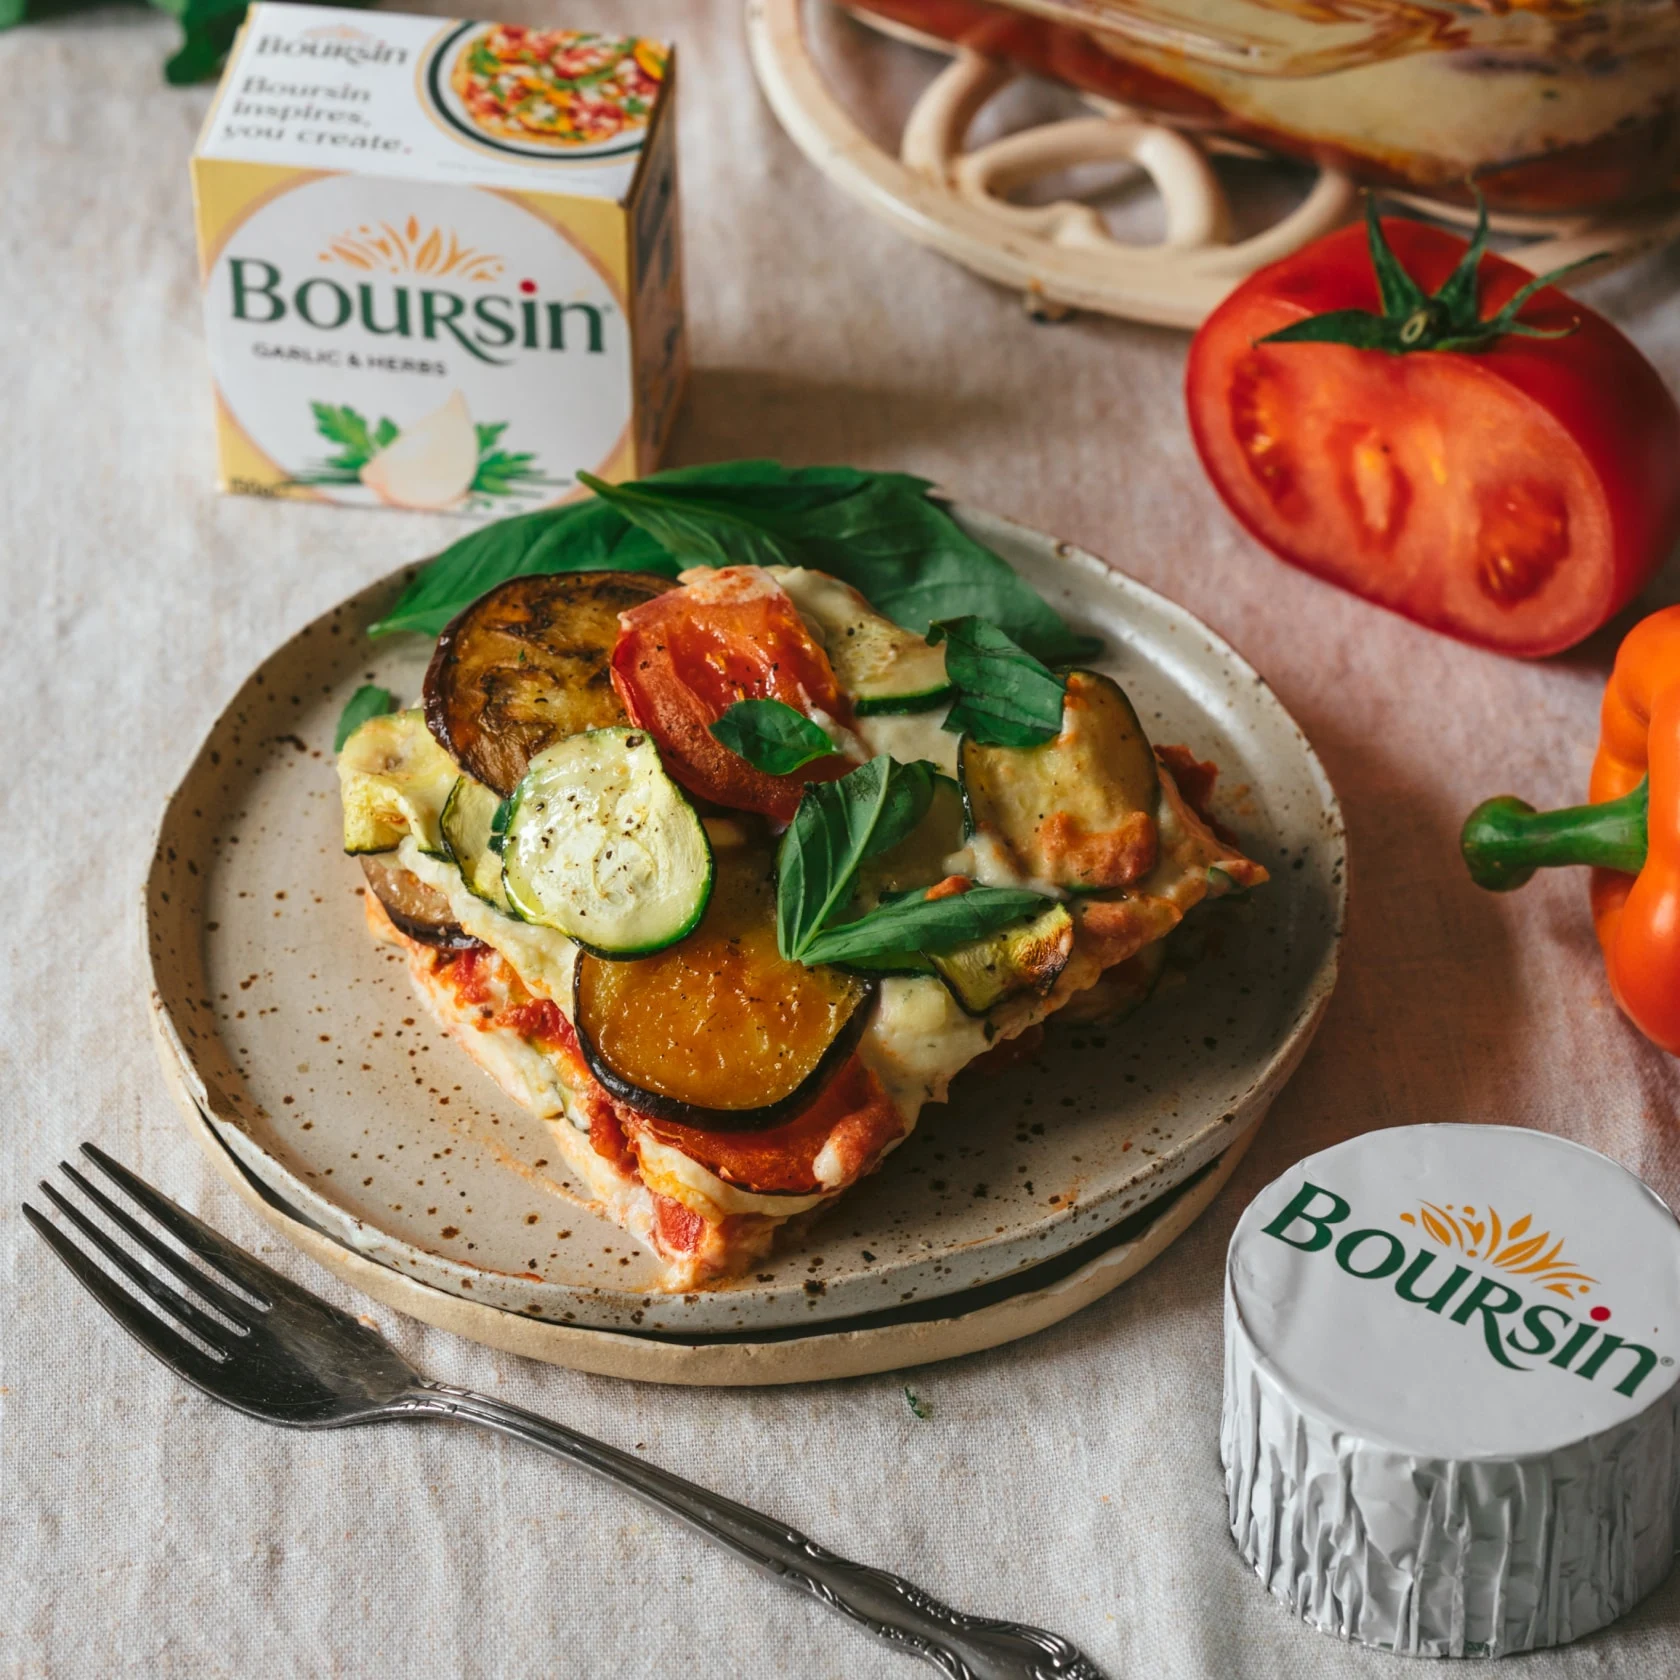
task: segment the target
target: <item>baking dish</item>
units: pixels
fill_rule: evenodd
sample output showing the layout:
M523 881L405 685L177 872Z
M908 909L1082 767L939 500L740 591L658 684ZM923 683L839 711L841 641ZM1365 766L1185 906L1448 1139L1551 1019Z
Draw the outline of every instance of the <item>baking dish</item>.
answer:
M1662 189L1680 169L1680 7L1671 0L1485 0L1477 6L1442 0L870 0L861 11L1161 115L1174 123L1237 135L1292 156L1347 169L1365 182L1465 198L1472 178L1495 209L1536 212L1593 210Z

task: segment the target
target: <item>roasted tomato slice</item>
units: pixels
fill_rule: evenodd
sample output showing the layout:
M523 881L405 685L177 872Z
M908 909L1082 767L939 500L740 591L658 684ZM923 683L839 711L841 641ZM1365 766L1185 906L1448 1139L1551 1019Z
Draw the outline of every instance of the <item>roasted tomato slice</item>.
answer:
M1523 324L1570 333L1548 339L1508 334L1479 349L1391 353L1334 343L1257 343L1264 336L1312 315L1381 308L1365 228L1352 225L1251 276L1209 317L1191 346L1186 396L1194 441L1217 490L1247 530L1283 559L1439 631L1507 653L1537 657L1566 648L1595 630L1632 598L1680 538L1680 411L1650 364L1613 325L1555 289L1543 289L1520 311ZM1413 221L1385 220L1382 227L1399 262L1428 294L1439 288L1467 249L1463 238ZM1512 262L1487 254L1480 267L1480 314L1491 317L1531 276Z
M767 573L753 566L685 574L685 586L620 614L622 628L612 656L612 681L633 722L652 733L671 776L694 794L728 808L758 812L784 824L792 819L804 782L836 779L854 766L842 758L819 760L788 776L767 775L718 742L709 730L737 700L774 698L804 712L845 721L846 707L825 653L811 637L789 597Z

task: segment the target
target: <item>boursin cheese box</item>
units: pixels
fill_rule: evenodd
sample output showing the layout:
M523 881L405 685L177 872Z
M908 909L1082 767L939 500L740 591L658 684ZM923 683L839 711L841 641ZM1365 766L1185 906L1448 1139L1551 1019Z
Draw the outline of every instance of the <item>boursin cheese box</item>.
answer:
M1240 1552L1274 1594L1318 1629L1402 1653L1442 1657L1496 1656L1565 1643L1604 1626L1659 1584L1674 1563L1680 1492L1680 1224L1654 1193L1615 1162L1558 1137L1514 1127L1426 1124L1368 1133L1303 1161L1259 1195L1242 1216L1228 1251L1225 1299L1226 1363L1222 1442L1232 1532Z
M252 5L191 163L223 489L266 496L500 516L566 499L584 468L612 480L640 475L657 462L686 372L670 47L648 38L281 4Z

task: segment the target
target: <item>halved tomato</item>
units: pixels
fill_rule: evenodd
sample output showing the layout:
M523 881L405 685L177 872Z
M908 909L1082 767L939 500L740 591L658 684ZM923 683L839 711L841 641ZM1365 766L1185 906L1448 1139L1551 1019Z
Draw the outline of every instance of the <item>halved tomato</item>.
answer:
M718 742L709 730L737 700L778 699L809 716L817 712L843 722L849 714L826 655L810 636L790 598L769 575L757 567L732 567L686 575L684 586L620 614L621 631L612 656L612 682L633 722L653 735L669 774L693 794L728 808L758 812L781 823L792 820L805 782L837 779L855 766L841 757L818 760L787 776L769 775Z
M1522 324L1568 334L1546 338L1506 334L1477 349L1388 352L1340 343L1257 342L1284 327L1334 311L1381 311L1367 230L1356 224L1250 276L1208 319L1191 345L1186 396L1195 444L1218 493L1252 534L1281 558L1439 631L1506 653L1536 657L1565 649L1596 629L1633 597L1680 539L1680 410L1651 365L1612 324L1552 287L1541 290L1520 311ZM1399 263L1428 294L1440 287L1468 248L1464 238L1409 220L1385 220L1381 226ZM1488 254L1479 267L1481 316L1493 316L1531 277L1516 264Z

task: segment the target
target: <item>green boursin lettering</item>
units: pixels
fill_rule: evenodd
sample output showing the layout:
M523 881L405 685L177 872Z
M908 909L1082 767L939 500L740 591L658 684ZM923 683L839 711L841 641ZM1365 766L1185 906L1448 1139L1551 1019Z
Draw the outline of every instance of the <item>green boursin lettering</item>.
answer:
M605 354L607 309L581 301L545 303L549 333L545 345L537 333L538 301L486 293L470 299L439 289L424 288L415 293L403 285L381 289L368 282L357 282L353 294L329 276L308 276L288 295L282 270L276 263L238 255L228 260L232 318L265 326L290 318L326 333L356 321L371 335L429 340L451 339L476 360L494 366L508 366L511 358L491 354L521 343L526 349ZM568 321L576 330L567 335Z
M1539 1367L1516 1363L1505 1350L1545 1362L1591 1382L1621 1353L1627 1356L1614 1392L1631 1398L1661 1360L1655 1349L1628 1341L1592 1323L1578 1322L1560 1307L1544 1302L1530 1304L1509 1284L1456 1263L1430 1293L1422 1281L1441 1257L1421 1245L1409 1258L1403 1237L1379 1227L1356 1228L1337 1235L1335 1227L1346 1225L1353 1215L1350 1201L1331 1190L1305 1180L1287 1203L1262 1229L1262 1233L1308 1255L1334 1247L1331 1262L1347 1276L1368 1282L1393 1277L1396 1297L1465 1328L1478 1321L1489 1356L1503 1368L1526 1373ZM1463 1285L1476 1280L1448 1316L1444 1311ZM1578 1362L1597 1336L1597 1345Z
M1655 1351L1643 1345L1627 1342L1613 1333L1605 1332L1601 1341L1588 1358L1576 1369L1575 1374L1590 1381L1614 1353L1624 1350L1634 1355L1633 1367L1616 1387L1618 1393L1630 1396L1659 1361Z
M1522 1297L1514 1289L1493 1279L1481 1278L1451 1316L1452 1322L1463 1325L1468 1323L1472 1313L1480 1313L1483 1324L1484 1339L1491 1357L1508 1369L1525 1371L1531 1368L1521 1366L1506 1356L1502 1340L1502 1330L1496 1315L1516 1313L1523 1305Z
M1350 1204L1335 1193L1304 1181L1302 1187L1284 1210L1265 1228L1263 1232L1305 1252L1315 1252L1328 1246L1331 1240L1331 1225L1347 1220L1351 1211ZM1312 1227L1310 1235L1303 1237L1291 1237L1288 1230L1299 1220ZM1317 1198L1326 1198L1328 1206L1316 1214L1309 1210Z
M281 275L279 268L264 261L236 257L231 259L229 268L232 291L233 318L266 324L281 320L286 315L286 306L278 291ZM247 305L254 298L262 298L268 306L267 313L254 315L248 312ZM247 278L247 270L261 271L262 277L254 283Z
M428 340L436 340L438 327L445 329L464 350L477 359L491 365L507 365L506 359L493 357L455 324L467 308L466 300L454 294L423 288L420 292L422 336Z

